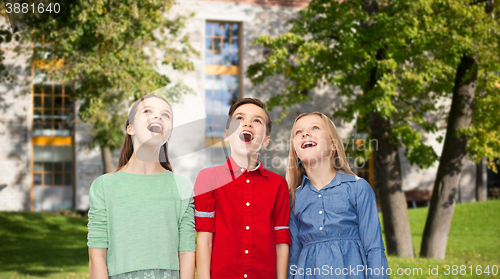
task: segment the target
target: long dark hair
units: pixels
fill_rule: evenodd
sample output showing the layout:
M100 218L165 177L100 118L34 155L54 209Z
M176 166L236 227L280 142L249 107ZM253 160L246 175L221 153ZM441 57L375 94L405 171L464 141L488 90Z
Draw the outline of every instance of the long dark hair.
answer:
M133 143L131 135L126 133L124 143L121 149L118 165L116 171L121 170L128 162L134 151ZM150 95L145 95L135 102L132 106L129 112L129 116L126 122L125 127L125 132L130 123L130 119L133 122L137 109L137 107L140 103L146 99L151 98L157 98L162 100L168 104L171 107L170 103L164 98L160 96ZM169 171L173 172L171 165L168 158L168 141L161 147L159 156L159 160L162 167ZM170 121L173 123L173 113Z

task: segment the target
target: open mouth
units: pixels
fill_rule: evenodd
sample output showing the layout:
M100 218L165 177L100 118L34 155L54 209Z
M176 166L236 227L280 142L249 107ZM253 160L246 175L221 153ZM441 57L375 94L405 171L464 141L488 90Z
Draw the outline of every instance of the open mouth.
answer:
M161 124L157 123L152 123L148 125L147 129L152 132L155 133L162 133L163 131L163 126Z
M304 142L301 146L302 149L305 149L314 147L318 144L312 141L306 141L308 142Z
M247 130L243 131L242 131L239 136L240 139L245 142L250 142L252 141L254 137L252 133L249 131L245 131Z

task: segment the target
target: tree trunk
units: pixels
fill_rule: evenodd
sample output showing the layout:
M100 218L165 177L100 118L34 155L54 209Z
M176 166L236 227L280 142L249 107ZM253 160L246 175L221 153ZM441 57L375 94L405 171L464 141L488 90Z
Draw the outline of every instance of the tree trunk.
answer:
M408 217L406 197L402 189L402 181L401 166L399 158L398 145L390 140L389 135L392 128L391 118L384 118L378 113L373 111L369 113L369 125L371 136L376 141L375 152L375 162L376 178L379 191L383 217L383 221L386 240L385 245L386 245L388 254L403 257L414 257L414 252L411 231ZM365 91L367 95L373 89L377 82L377 66L371 70L369 80L365 86ZM385 50L379 50L377 54L377 59L381 60L385 59Z
M393 142L389 139L389 135L392 128L391 118L384 118L378 113L373 111L369 113L369 126L372 138L376 141L375 160L376 179L379 190L382 209L384 229L386 239L385 243L388 254L403 257L414 257L414 252L405 195L402 189L402 181L401 166L399 158L398 145ZM363 8L371 17L379 12L377 0L363 0ZM369 74L369 79L365 86L364 91L366 95L374 88L377 82L377 67L374 67ZM377 52L377 60L381 60L385 59L385 50L382 49ZM366 28L373 28L373 22L361 22L361 25Z
M400 257L414 257L414 252L410 227L407 209L407 204L404 192L402 190L402 179L401 168L397 144L390 141L389 134L391 127L391 121L382 117L377 112L370 112L370 126L372 138L376 140L378 147L375 153L375 161L376 177L379 189L380 199L382 210L387 252L391 255L396 255Z
M109 173L114 171L115 170L114 165L112 159L112 154L110 148L107 146L100 146L101 150L102 160L104 168L104 173Z
M457 131L462 128L467 127L471 124L472 119L473 103L476 88L477 72L477 63L475 59L467 56L463 56L457 70L453 91L452 102L449 114L446 134L437 174L433 190L433 194L422 241L421 252L421 256L431 258L444 259L445 255L448 236L454 210L462 167L467 155L466 147L468 139L464 134L457 138Z
M485 158L482 158L480 162L476 164L476 201L485 201L487 198L487 171L486 167Z

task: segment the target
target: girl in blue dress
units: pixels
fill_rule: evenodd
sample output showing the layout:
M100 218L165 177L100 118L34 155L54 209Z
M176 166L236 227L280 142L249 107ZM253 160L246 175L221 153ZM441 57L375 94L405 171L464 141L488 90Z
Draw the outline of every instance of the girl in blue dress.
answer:
M321 112L302 113L296 118L291 133L289 160L286 176L291 191L292 203L289 226L292 238L292 244L289 254L289 268L288 279L317 278L387 278L387 263L374 192L367 182L353 173L348 164L340 136L333 122Z

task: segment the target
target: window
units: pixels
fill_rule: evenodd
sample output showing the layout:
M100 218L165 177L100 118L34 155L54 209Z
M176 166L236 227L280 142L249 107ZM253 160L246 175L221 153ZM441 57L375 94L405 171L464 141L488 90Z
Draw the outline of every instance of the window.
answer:
M205 106L208 119L208 123L205 134L207 138L222 138L224 130L226 126L227 116L230 106L239 98L238 81L238 77L229 75L207 75L205 77L205 92L206 102Z
M227 114L231 105L235 103L241 96L241 89L240 64L241 56L240 47L241 29L239 23L223 22L206 22L205 71L205 104L207 116L207 122L205 132L205 145L213 147L207 148L207 160L206 167L223 164L230 149L223 150L223 148L211 145L222 140L227 118Z
M233 70L238 70L240 63L239 49L240 47L240 29L238 23L207 22L206 25L206 41L205 64L208 65L221 65L226 66ZM231 67L237 67L237 69Z
M33 145L33 194L32 199L33 211L55 211L60 209L73 207L73 151L72 146L62 142L43 145L39 144Z
M34 79L33 88L33 136L72 136L73 126L73 103L69 101L69 97L73 88L73 84L71 83L50 82L46 81L36 82ZM39 76L42 75L39 71L36 71Z
M45 71L49 67L54 67L58 65L44 65L43 61L50 53L49 48L38 44L34 48L35 62L32 68L33 125L32 132L32 178L31 211L55 211L74 207L74 170L73 131L74 105L69 99L74 89L73 82L52 81Z

